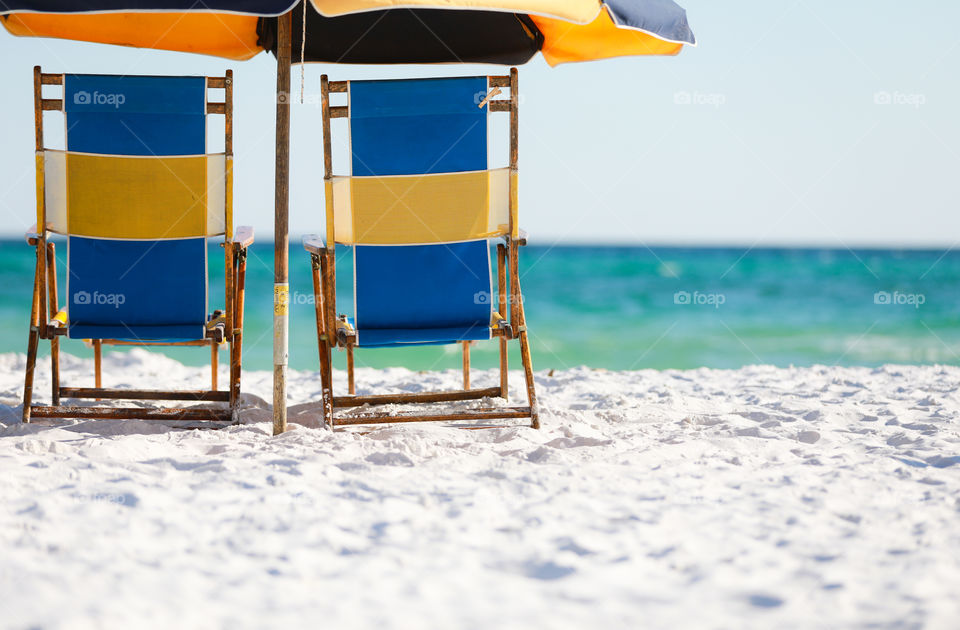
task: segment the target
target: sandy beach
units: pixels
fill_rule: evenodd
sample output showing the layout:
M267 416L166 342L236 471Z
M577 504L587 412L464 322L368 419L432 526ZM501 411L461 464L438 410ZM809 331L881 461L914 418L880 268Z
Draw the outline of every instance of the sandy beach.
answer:
M960 610L960 489L960 367L779 368L760 366L729 370L607 372L582 368L537 374L544 429L515 428L468 431L423 424L381 428L365 434L317 429L317 373L294 372L289 385L292 432L270 436L270 373L245 372L242 424L217 431L184 431L142 421L66 422L55 426L19 423L24 356L0 354L0 558L0 625L13 628L179 627L298 627L310 622L349 628L816 627L953 628ZM208 373L143 350L105 356L107 386L203 385ZM457 386L457 372L424 375L402 369L359 370L358 392ZM92 381L92 362L66 356L64 382ZM50 388L46 358L37 373L41 402ZM492 385L494 372L478 372L473 385ZM512 392L521 393L521 374L511 374Z

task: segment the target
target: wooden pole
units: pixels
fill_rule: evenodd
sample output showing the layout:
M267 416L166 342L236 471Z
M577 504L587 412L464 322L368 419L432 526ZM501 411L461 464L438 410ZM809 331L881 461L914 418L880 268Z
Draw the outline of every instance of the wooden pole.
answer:
M102 380L101 376L102 372L102 341L98 339L93 340L94 352L95 382L95 388L102 388Z
M326 328L325 302L326 298L322 284L321 275L325 275L326 259L326 252L322 254L312 254L311 258L312 268L319 355L321 372L321 384L324 422L324 426L332 426L333 395L329 385L329 378L332 371L329 341L331 337Z
M470 390L470 341L462 341L463 351L462 363L463 377L463 390Z
M510 268L510 322L516 335L519 324L519 307L520 293L513 280L518 274L518 244L519 236L518 213L518 107L519 103L518 88L518 73L516 68L511 68L510 75L510 141L509 164L509 225L510 235L508 261Z
M127 419L173 421L206 421L231 422L231 413L229 409L215 408L140 407L64 406L43 406L34 407L32 411L33 417L42 418L111 419Z
M530 416L530 407L498 407L485 409L475 409L461 412L455 411L449 411L437 413L422 413L418 411L378 412L355 416L345 416L337 420L337 425L357 425L387 423L422 422L474 420L479 421L494 419L525 418Z
M346 348L347 358L348 384L348 392L351 396L356 394L355 382L354 359L354 347L352 343L348 343Z
M237 389L234 385L237 372L239 327L238 314L235 307L237 302L237 286L236 263L237 251L245 251L234 245L233 204L233 112L232 104L233 88L233 71L228 69L225 74L224 81L225 159L225 200L224 211L225 229L224 233L225 297L224 305L225 315L224 337L228 344L229 367L228 372L229 400L231 410L235 410ZM214 392L218 389L219 347L217 339L211 339L211 388Z
M230 408L235 409L240 393L242 362L243 318L245 295L245 273L247 252L245 248L236 253L238 257L235 287L234 321L233 338L230 347L231 354L230 375Z
M43 298L40 292L40 280L41 266L40 259L44 254L38 243L36 252L37 258L35 270L35 276L28 342L27 359L24 390L22 416L22 422L29 423L31 419L31 412L33 385L39 339L39 304Z
M48 302L51 317L55 317L59 311L58 302L55 244L48 241L47 246ZM55 335L50 335L51 351L51 369L52 405L60 405L59 362L59 337Z
M321 349L326 355L326 367L322 369L322 387L325 399L330 401L329 408L325 407L325 420L332 430L334 423L332 412L334 404L332 380L332 349L337 343L336 294L336 262L335 249L336 237L335 232L332 172L332 147L330 131L330 105L329 101L330 87L328 77L324 73L321 77L321 104L324 162L324 184L326 223L326 245L322 259L322 285L324 308L326 340ZM352 394L354 390L347 389Z
M333 397L334 407L357 407L365 405L402 404L430 403L470 400L474 400L489 397L498 396L499 387L481 389L463 390L455 390L451 391L364 395L364 396L344 396Z
M508 301L507 294L506 248L503 244L497 244L498 271L498 282L499 314L505 321L507 318ZM500 373L500 397L507 401L508 398L508 356L507 335L501 335L499 341Z
M93 339L93 386L99 389L103 386L103 380L100 376L103 369L103 342L99 339ZM98 397L94 400L100 400Z
M48 318L46 311L47 288L46 255L46 239L45 174L43 121L43 108L42 87L43 79L41 66L34 66L34 102L35 124L35 155L37 174L37 231L39 235L38 248L38 259L40 264L39 285L39 316L37 324L40 338L48 338L47 324Z
M326 323L325 327L329 334L328 347L332 348L336 343L336 286L335 281L336 275L336 261L335 250L336 236L335 232L332 172L332 147L330 121L329 88L329 81L327 75L321 75L321 98L323 146L324 156L324 178L326 231L325 270L323 282Z
M520 335L521 355L524 372L530 410L531 424L532 428L536 429L540 429L539 413L539 408L535 390L535 383L527 330L526 329L525 311L522 302L519 305L519 314L521 330ZM517 283L519 293L519 277L515 276L513 280Z
M288 269L289 158L291 48L292 13L288 12L278 19L276 130L275 211L275 256L274 313L274 355L273 428L274 436L283 433L287 428L286 389L286 371L288 356L288 308L289 298Z
M217 341L214 339L210 339L211 351L211 390L216 392L218 385L218 369L219 349Z

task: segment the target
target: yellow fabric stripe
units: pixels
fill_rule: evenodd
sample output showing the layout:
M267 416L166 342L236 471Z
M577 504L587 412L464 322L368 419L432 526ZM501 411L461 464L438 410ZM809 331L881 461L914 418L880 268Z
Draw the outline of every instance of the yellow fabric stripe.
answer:
M335 188L341 178L334 178L332 179L325 179L324 183L325 191L326 217L326 237L325 241L328 250L330 250L336 241L335 236L337 227L336 224L338 216L345 216L350 217L348 208L345 215L336 213L335 206L337 198ZM338 196L349 200L349 187ZM352 220L350 223L350 242L352 242ZM345 231L348 226L344 226Z
M17 36L38 36L148 48L207 54L238 60L250 59L263 49L257 44L257 16L251 16L222 13L153 13L121 12L123 13L69 14L16 13L3 16L0 21L10 33Z
M509 173L509 198L510 225L512 223L511 238L515 239L519 237L519 229L518 202L519 198L518 191L518 174L515 170Z
M330 17L367 11L398 8L449 9L490 10L545 15L582 24L588 23L595 19L601 7L600 0L407 0L311 0L315 9L324 16Z
M42 189L37 193L44 197L45 204L46 224L48 230L62 234L67 234L66 164L66 154L61 151L44 151L42 154L44 167L43 174L43 181L38 180L38 187L42 185Z
M207 226L206 231L207 235L224 233L226 241L232 239L233 235L233 156L207 156ZM217 208L223 208L223 212L218 212Z
M591 23L580 25L561 20L547 18L534 15L530 16L545 38L541 52L551 67L562 63L593 60L621 56L664 55L677 55L684 45L678 43L668 42L638 30L617 27L605 8Z
M121 238L174 238L198 236L232 235L232 163L230 172L224 154L161 158L91 155L48 150L43 153L44 175L44 191L47 229L58 233ZM199 231L195 221L204 217Z
M497 236L504 233L506 226L501 215L506 204L501 200L491 203L491 196L500 197L505 191L503 175L496 171L478 171L474 172L408 176L333 178L336 242L352 244L408 244L446 242ZM491 216L491 206L495 209L496 216Z
M332 180L325 180L327 220L326 242L329 248L331 243L354 243L353 216L351 208L351 177L333 177Z
M67 232L74 235L109 238L147 239L196 237L207 235L207 156L169 157L124 157L66 153Z
M490 205L488 221L488 233L497 236L507 234L509 230L510 196L510 174L508 168L489 170L489 183Z
M44 191L44 186L46 166L43 153L38 152L35 157L36 174L35 187L36 185L37 215L36 226L40 234L44 234L44 225L50 221L44 217L47 213L45 208L46 202Z

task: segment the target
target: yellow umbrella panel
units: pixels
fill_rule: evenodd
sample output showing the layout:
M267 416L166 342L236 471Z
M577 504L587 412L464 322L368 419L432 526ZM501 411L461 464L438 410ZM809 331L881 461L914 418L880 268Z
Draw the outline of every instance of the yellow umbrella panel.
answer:
M250 59L264 49L257 44L257 30L258 16L222 13L177 13L173 12L153 13L121 12L117 13L71 14L47 13L16 13L0 16L4 26L12 35L46 37L137 47L205 54L240 60Z

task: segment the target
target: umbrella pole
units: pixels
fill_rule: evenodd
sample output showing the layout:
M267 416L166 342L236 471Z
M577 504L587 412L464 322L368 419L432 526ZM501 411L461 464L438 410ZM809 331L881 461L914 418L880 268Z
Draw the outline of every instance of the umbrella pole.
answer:
M290 98L292 13L288 12L278 18L277 76L275 203L275 236L274 341L273 434L278 435L287 430L286 387L286 370L288 359L288 314L289 296L288 273L288 242Z

